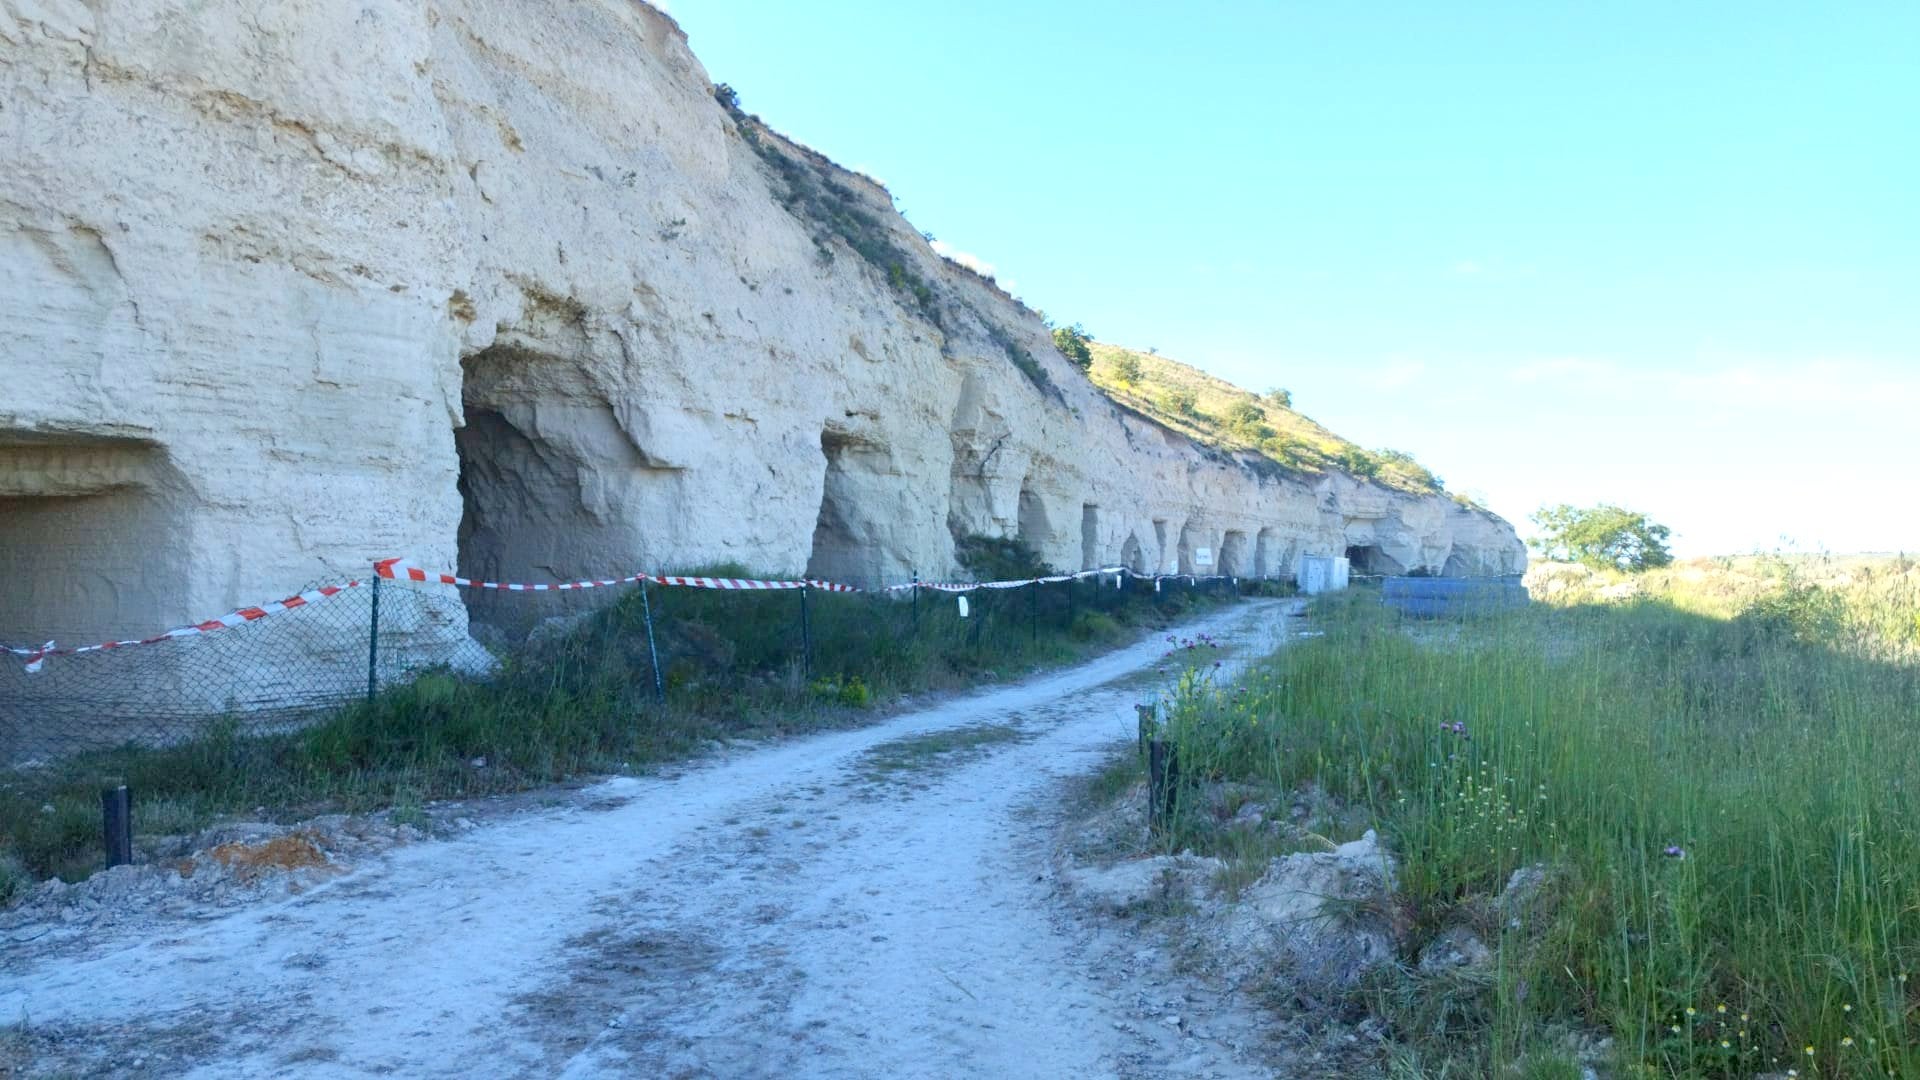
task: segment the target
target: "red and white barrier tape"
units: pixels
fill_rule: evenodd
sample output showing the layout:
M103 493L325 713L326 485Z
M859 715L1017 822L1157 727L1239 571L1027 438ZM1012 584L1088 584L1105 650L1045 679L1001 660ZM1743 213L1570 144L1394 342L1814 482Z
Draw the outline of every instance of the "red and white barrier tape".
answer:
M595 579L558 583L501 583L471 580L460 576L424 570L398 559L388 559L375 564L376 574L386 579L446 584L464 587L519 592L568 591L646 581L666 586L727 590L790 590L807 588L819 591L849 593L863 591L853 586L809 579L795 580L769 580L635 574L613 579Z
M48 656L66 656L136 646L149 645L179 638L196 636L256 621L271 615L307 606L361 585L360 581L350 581L343 585L322 587L274 602L239 609L226 615L170 630L164 633L144 639L111 641L98 644L58 649L52 641L37 649L2 647L8 652L26 658L25 671L38 674Z
M513 592L573 591L647 581L664 586L727 590L794 590L804 588L823 592L852 593L866 591L854 586L812 579L770 580L636 574L618 578L530 584L477 581L455 575L424 570L396 558L375 563L375 574L381 578ZM341 585L325 586L281 600L250 607L144 639L112 641L79 647L59 648L51 641L38 648L0 646L0 650L25 658L25 671L39 673L48 656L66 656L156 643L203 634L252 622L270 615L310 605L363 584L356 580ZM1010 589L1040 584L1052 584L1114 573L1157 582L1170 578L1212 580L1192 575L1143 575L1121 566L1062 575L991 582L914 582L885 587L884 592L921 589L961 594L979 589Z

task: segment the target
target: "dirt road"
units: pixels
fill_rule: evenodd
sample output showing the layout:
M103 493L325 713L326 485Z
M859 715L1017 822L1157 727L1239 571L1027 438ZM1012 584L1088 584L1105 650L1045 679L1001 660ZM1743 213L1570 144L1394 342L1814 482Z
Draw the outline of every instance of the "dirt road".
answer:
M0 946L0 1021L31 1034L39 1065L125 1075L999 1077L1265 1076L1240 1045L1257 1022L1167 969L1165 960L1107 920L1079 915L1056 898L1048 860L1067 778L1091 770L1132 736L1140 685L1114 685L1154 666L1166 647L1158 638L1063 672L946 702L866 729L807 738L682 767L663 777L613 779L449 839L401 846L297 897L161 920L106 933L77 951L36 958L32 944ZM1289 602L1255 602L1191 625L1254 653L1282 636Z

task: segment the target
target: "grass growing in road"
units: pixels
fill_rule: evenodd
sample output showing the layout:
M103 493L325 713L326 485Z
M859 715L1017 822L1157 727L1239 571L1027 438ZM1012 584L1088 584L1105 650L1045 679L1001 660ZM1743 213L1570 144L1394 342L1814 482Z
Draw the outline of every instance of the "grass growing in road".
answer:
M915 735L879 744L869 749L861 756L858 767L865 778L877 782L893 782L947 768L972 757L990 747L1023 740L1029 736L1014 724L978 724Z
M904 695L974 685L1080 659L1233 596L1171 586L1158 593L1135 582L1116 590L1111 581L972 595L964 620L951 596L923 596L918 604L867 595L812 593L807 599L810 658L803 654L798 592L652 591L665 703L657 701L639 593L580 618L566 633L518 648L486 679L432 671L297 731L251 736L234 720L211 724L200 736L168 747L91 753L33 770L0 774L0 903L38 876L84 877L102 864L99 788L121 782L134 789L136 836L189 832L222 815L259 813L290 820L325 812L419 807L429 800L510 791L589 774L623 771L696 753L716 739L770 736L865 722ZM731 577L753 576L736 566L696 571Z
M1920 752L1920 664L1903 629L1920 625L1920 575L1893 563L1819 580L1805 565L1759 566L1758 583L1729 589L1722 567L1642 581L1628 602L1545 605L1456 627L1405 626L1364 592L1321 605L1315 614L1327 635L1290 645L1229 688L1191 681L1172 698L1172 726L1190 782L1243 778L1293 790L1308 785L1371 813L1404 861L1400 900L1413 930L1406 960L1448 926L1475 925L1498 947L1495 967L1477 977L1400 975L1378 987L1378 1003L1398 1024L1409 1075L1488 1075L1518 1060L1566 1071L1568 1034L1606 1032L1629 1075L1740 1077L1796 1069L1800 1077L1920 1076L1920 792L1912 771ZM1547 867L1547 898L1527 919L1486 919L1487 903L1518 868Z

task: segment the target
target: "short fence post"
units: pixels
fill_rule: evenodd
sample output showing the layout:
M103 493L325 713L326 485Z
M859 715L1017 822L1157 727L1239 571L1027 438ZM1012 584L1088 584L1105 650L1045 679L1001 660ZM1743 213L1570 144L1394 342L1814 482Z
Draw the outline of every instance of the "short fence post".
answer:
M1070 632L1073 625L1075 613L1075 606L1074 587L1079 579L1075 577L1070 577L1065 584L1067 593L1066 618L1066 627Z
M916 570L912 578L912 585L911 589L913 622L917 630L920 617L920 592L918 575Z
M800 589L800 611L801 621L803 677L810 678L811 668L811 652L808 607L808 585L803 582Z
M1151 702L1135 705L1138 722L1138 752L1144 757L1147 753L1149 743L1157 727L1157 706Z
M377 675L379 628L379 609L381 578L377 569L370 583L372 590L366 699L370 705L377 694Z
M654 623L651 614L649 597L646 577L641 577L640 584L643 607L643 619L646 631L649 650L650 665L656 692L656 702L664 706L664 683L657 652Z
M1175 812L1179 775L1176 745L1169 740L1155 738L1148 741L1149 819L1152 828L1163 831L1169 828Z
M1035 580L1029 584L1030 592L1030 620L1031 640L1036 644L1038 637L1038 593L1041 586L1039 582Z
M131 795L128 787L121 785L102 790L104 844L106 853L106 866L111 867L130 864L132 859Z

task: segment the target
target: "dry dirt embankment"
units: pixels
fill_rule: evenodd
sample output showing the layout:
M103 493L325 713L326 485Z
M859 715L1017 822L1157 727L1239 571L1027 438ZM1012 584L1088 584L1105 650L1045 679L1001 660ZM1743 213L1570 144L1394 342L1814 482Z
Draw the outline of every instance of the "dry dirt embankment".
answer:
M27 1075L68 1071L220 1077L269 1074L935 1076L1262 1075L1255 1021L1212 988L1186 980L1114 922L1059 903L1051 856L1063 786L1133 738L1136 677L1159 663L1164 644L1152 640L1058 674L949 702L869 729L809 738L684 767L659 778L612 780L446 839L372 851L293 896L221 907L210 903L57 933L63 923L16 926L0 953L0 1015L22 1022L7 1050ZM1189 625L1252 652L1283 634L1288 602L1258 602Z

